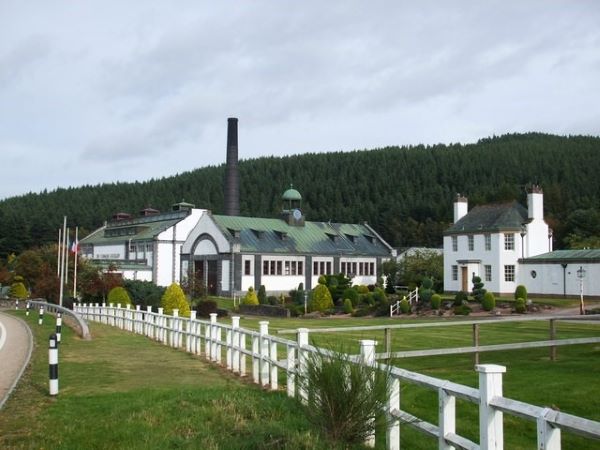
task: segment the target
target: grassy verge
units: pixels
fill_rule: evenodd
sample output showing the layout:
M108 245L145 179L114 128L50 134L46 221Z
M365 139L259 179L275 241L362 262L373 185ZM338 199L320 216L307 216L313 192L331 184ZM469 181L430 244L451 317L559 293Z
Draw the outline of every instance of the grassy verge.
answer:
M0 413L0 448L107 449L123 448L134 449L196 448L209 449L321 449L332 448L332 444L314 432L297 403L281 393L268 393L204 362L199 358L164 346L141 337L96 324L91 323L92 341L82 341L65 326L60 350L60 393L55 399L48 396L47 342L53 328L48 317L42 327L37 326L37 317L16 313L29 323L34 333L35 345L32 363L17 388Z

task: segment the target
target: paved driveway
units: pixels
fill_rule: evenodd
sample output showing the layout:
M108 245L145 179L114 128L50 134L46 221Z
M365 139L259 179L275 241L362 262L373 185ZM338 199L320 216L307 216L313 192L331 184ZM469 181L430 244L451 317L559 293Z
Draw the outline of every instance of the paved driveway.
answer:
M28 363L31 355L32 345L32 337L31 332L25 322L13 316L0 312L0 409L17 383Z

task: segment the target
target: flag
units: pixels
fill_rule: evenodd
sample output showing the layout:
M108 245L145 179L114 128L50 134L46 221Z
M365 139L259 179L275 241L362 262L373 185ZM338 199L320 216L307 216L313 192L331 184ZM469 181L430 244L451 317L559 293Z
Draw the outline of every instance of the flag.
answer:
M77 254L79 250L79 245L77 240L74 240L72 243L71 248L71 252Z

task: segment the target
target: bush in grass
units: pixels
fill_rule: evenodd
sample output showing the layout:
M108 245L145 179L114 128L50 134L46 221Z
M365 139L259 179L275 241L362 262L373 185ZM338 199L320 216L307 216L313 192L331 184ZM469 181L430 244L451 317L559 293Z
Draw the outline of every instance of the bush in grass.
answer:
M454 300L454 306L460 306L464 304L462 303L468 301L468 297L466 293L462 291L460 291L456 293Z
M378 287L377 287L373 290L372 295L376 303L382 303L387 302L387 296L385 292L382 288Z
M184 292L180 286L176 283L172 283L166 290L161 300L161 304L164 314L171 315L174 309L178 309L179 316L184 317L190 317L190 308Z
M472 295L475 301L482 303L484 296L487 291L483 288L484 284L479 276L474 275L472 279L473 286Z
M346 298L343 303L343 312L346 314L351 314L353 311L354 310L352 301L348 298Z
M483 297L482 306L485 311L492 311L495 307L496 300L492 292L486 292Z
M311 312L318 311L323 312L333 308L334 307L333 300L331 294L329 290L324 284L319 284L313 289L311 299L309 305L309 311Z
M165 287L160 287L149 281L133 280L123 280L123 286L129 294L133 304L144 306L151 306L154 308L160 306L161 298L165 291Z
M268 304L267 294L266 293L266 289L264 285L260 285L257 296L258 298L259 304Z
M126 305L131 305L132 303L131 299L126 289L122 287L118 286L110 290L108 294L107 301L109 304L111 303L115 305L119 304L123 307L126 307Z
M401 313L406 314L410 313L411 308L409 303L405 296L403 298L400 303L400 309Z
M519 313L521 314L526 312L526 303L525 299L521 298L517 298L515 302L515 312Z
M352 363L350 355L342 351L325 354L320 351L309 353L305 375L298 379L301 388L306 390L308 399L305 408L308 419L334 440L348 444L361 444L371 434L374 423L381 424L385 422L384 409L391 385L390 371L383 371L368 365Z
M268 296L267 299L267 304L275 306L278 305L285 303L283 302L276 296ZM260 296L259 298L259 303L260 301Z
M457 315L465 315L465 316L470 314L472 310L471 309L468 305L464 304L459 305L461 306L455 306L453 310L454 314Z
M258 305L259 303L258 297L256 292L252 286L250 286L246 294L243 298L242 300L242 304L247 305Z
M12 298L19 299L24 299L28 297L28 292L23 282L19 281L18 281L11 284L9 292L9 296Z
M196 309L198 317L209 317L211 313L217 313L217 301L206 299L208 300L202 300L196 305Z
M518 285L516 288L514 295L515 300L519 299L520 298L527 302L527 295L528 295L526 287L523 285Z
M353 308L356 307L359 301L359 296L358 291L354 288L346 288L343 292L343 298L351 300Z
M441 296L438 294L433 294L431 298L431 305L432 309L436 310L439 309L441 302Z

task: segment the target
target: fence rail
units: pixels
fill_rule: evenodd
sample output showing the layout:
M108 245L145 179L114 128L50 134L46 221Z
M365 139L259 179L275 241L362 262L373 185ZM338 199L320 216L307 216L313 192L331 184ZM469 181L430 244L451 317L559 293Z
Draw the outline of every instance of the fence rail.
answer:
M75 325L77 330L79 334L82 338L87 340L91 339L91 335L87 324L80 315L76 312L72 310L52 303L48 303L44 300L40 299L41 300L27 300L27 302L31 308L36 309L43 307L45 312L54 313L60 313L67 316L71 318L75 321Z
M376 341L360 340L360 354L349 356L353 363L372 365L389 371L392 381L386 407L389 423L386 434L386 449L400 449L400 425L409 426L438 439L438 449L503 450L503 413L537 422L537 449L542 450L561 450L561 429L595 440L600 440L600 423L590 420L506 398L502 394L502 377L506 367L491 364L477 365L476 369L479 373L479 389L377 363L375 351ZM197 319L194 310L189 318L179 317L177 309L171 316L163 314L163 308L153 313L151 306L146 309L115 306L79 304L75 306L75 312L87 319L141 334L175 348L179 348L225 366L241 376L251 375L254 382L272 390L280 389L279 379L285 380L285 389L288 395L306 401L307 393L297 380L305 373L309 353L318 351L325 355L334 353L309 345L309 330L305 328L295 329L296 341L270 335L267 321L259 322L259 331L250 330L240 327L240 317L232 317L232 325L217 323L217 314L211 314L209 321ZM439 406L438 424L432 424L401 409L400 398L400 383L415 384L438 392ZM456 433L456 398L478 404L480 425L479 444ZM370 447L376 444L372 435L366 443ZM280 352L285 355L285 359L279 359Z

